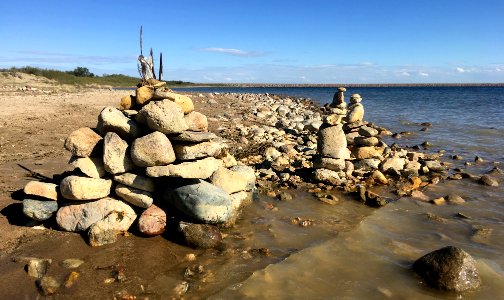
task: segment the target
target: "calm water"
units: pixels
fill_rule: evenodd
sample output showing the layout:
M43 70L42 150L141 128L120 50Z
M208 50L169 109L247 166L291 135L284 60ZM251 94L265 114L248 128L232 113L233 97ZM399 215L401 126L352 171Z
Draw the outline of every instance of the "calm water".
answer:
M270 248L291 253L286 259L255 272L248 278L236 284L231 271L225 288L214 294L213 299L435 299L498 299L504 295L504 180L499 176L500 187L484 187L470 180L448 181L425 189L424 193L433 198L455 193L463 197L467 202L463 205L435 206L408 198L403 198L378 210L364 208L350 200L336 207L320 205L308 194L297 194L292 203L278 203L280 211L292 216L304 216L314 219L320 225L300 230L297 226L285 225L278 213L266 213L259 202L252 205L240 226L256 233L247 242L252 246ZM467 168L470 173L481 174L498 165L503 169L504 159L504 87L426 87L402 88L350 88L346 94L359 93L362 97L366 112L365 119L388 128L394 132L409 131L414 134L395 141L402 145L414 145L428 140L435 150L445 149L448 155L460 153L465 159L453 165L462 167L464 161L473 161L477 154L488 162ZM424 287L410 270L411 263L423 254L447 245L460 246L476 258L483 282L481 289L460 295L442 293ZM191 88L186 91L203 92L272 93L310 98L322 104L331 101L335 88ZM430 122L433 126L427 132L419 131L421 122ZM265 230L258 229L256 219L260 219ZM456 217L459 212L470 218Z

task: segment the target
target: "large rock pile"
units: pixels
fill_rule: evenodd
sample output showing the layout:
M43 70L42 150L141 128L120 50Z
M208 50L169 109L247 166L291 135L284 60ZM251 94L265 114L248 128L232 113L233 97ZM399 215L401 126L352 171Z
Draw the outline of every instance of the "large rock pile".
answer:
M242 207L250 202L255 184L255 173L251 167L237 165L236 159L228 153L226 144L213 133L208 132L207 116L195 111L191 97L174 93L164 87L164 82L152 81L147 85L143 85L136 90L136 96L122 97L120 108L106 107L99 113L97 129L81 128L71 133L65 141L65 148L73 154L69 163L75 167L73 174L64 178L59 185L32 181L24 188L25 194L35 196L23 201L23 212L29 217L42 222L55 215L58 226L65 231L88 231L90 245L97 246L114 242L120 233L128 230L138 217L138 230L149 237L165 232L167 212L177 211L180 218L197 223L228 225L233 223Z

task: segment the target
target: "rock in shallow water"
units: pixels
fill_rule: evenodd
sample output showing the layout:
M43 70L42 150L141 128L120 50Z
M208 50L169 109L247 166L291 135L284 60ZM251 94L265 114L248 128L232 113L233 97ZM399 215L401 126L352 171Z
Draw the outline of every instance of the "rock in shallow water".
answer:
M461 292L479 287L481 283L475 260L465 251L457 247L449 246L429 253L417 260L413 265L413 270L422 277L426 284L434 288L442 290Z
M167 221L167 217L165 211L155 205L152 205L142 213L138 221L138 225L139 231L148 236L153 236L162 234L165 230Z
M213 248L217 246L221 243L222 239L221 233L217 227L212 225L204 224L193 224L184 222L180 222L179 228L183 235L188 245L193 247L206 249Z
M165 199L182 212L200 222L216 224L226 222L232 217L233 209L230 197L225 191L218 187L205 181L196 179L191 181L189 184L178 187L172 190L168 189L164 195Z

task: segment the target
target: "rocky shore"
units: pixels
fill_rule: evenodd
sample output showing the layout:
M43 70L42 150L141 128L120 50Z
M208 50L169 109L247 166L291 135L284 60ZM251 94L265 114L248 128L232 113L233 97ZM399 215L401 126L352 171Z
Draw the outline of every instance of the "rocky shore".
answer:
M452 169L450 161L443 154L419 150L428 148L428 144L402 148L395 143L401 137L384 128L365 121L365 98L352 94L348 107L344 95L346 89L340 88L331 104L320 107L308 99L266 94L178 94L163 87L162 83L154 82L138 89L134 95L125 95L115 106L107 106L101 110L96 127L82 127L71 132L65 140L65 147L72 155L69 164L74 170L63 175L58 182L29 181L24 187L23 214L42 225L55 221L59 228L66 231L85 232L88 245L101 246L116 242L131 231L131 225L144 236L155 236L171 231L181 236L184 244L197 248L220 248L226 235L222 233L239 219L240 212L252 201L255 192L283 201L293 200L292 189L308 191L321 201L320 205L337 205L342 199L334 193L340 191L369 206L381 207L403 196L408 196L437 205L464 203L464 199L456 195L430 199L420 190L445 180L470 179L489 186L499 185L500 169L496 168L489 174L473 175L461 169ZM43 294L55 294L60 284L44 274L49 263L29 260L29 272L35 274ZM313 221L297 218L299 226L310 226Z

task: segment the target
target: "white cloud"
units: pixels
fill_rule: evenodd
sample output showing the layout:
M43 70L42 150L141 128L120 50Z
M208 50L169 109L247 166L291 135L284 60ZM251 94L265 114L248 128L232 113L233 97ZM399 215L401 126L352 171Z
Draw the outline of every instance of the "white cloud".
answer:
M466 70L460 67L457 67L456 70L457 72L462 73L466 72Z
M424 72L420 72L419 75L424 77L428 77L429 75L429 74Z
M501 72L503 70L501 68L497 67L494 69L498 72Z
M266 52L248 51L238 49L228 48L208 47L210 48L204 48L198 49L199 51L208 52L220 53L234 56L247 57L255 57L262 56L266 55Z
M409 77L410 76L412 75L408 72L404 71L400 73L401 75Z

